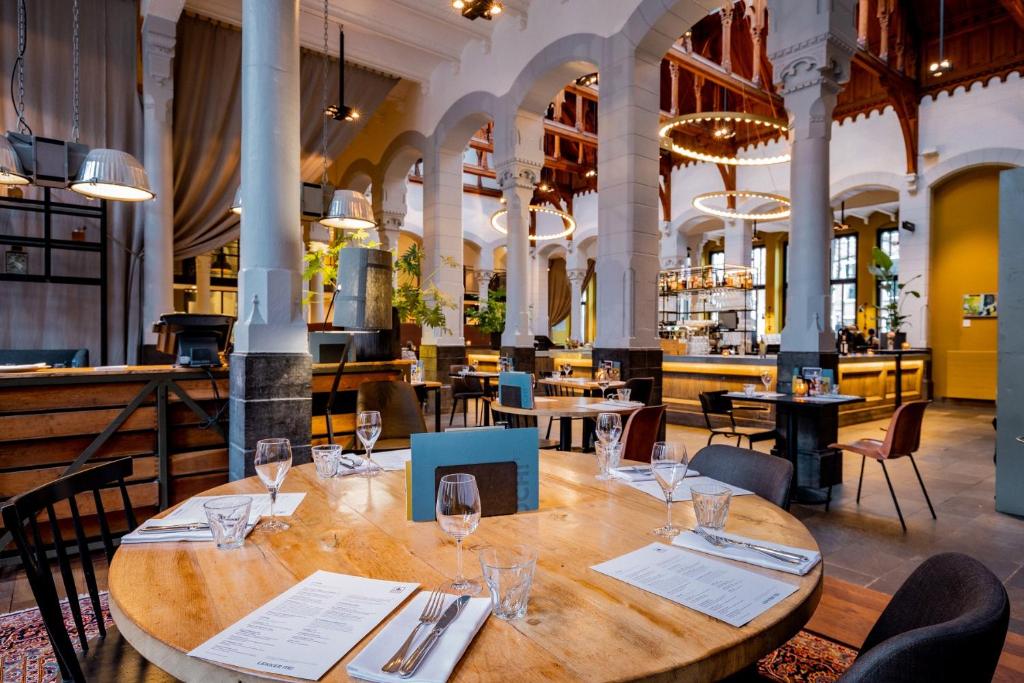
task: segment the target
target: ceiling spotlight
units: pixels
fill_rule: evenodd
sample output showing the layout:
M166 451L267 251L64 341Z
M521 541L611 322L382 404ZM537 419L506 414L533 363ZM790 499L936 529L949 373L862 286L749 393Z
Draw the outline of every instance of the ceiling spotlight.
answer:
M452 0L452 7L457 10L461 11L465 6L465 2L462 0Z
M551 188L546 182L543 182L538 185L538 190L542 192L548 192L552 189Z
M952 64L948 58L944 58L937 62L934 62L929 65L929 71L932 76L939 77L952 68Z
M599 81L599 74L595 72L580 77L575 80L576 85L582 87L593 87L597 85Z
M502 3L498 0L452 0L451 7L461 13L463 17L472 20L482 18L486 20L490 20L495 16L501 14L504 9Z
M597 176L597 170L593 168L585 172L584 175L585 178L596 178Z
M728 126L719 126L713 130L713 137L718 140L723 140L735 137L735 130Z
M499 14L503 11L503 7L500 2L495 1L490 4L488 11L488 15L495 16Z

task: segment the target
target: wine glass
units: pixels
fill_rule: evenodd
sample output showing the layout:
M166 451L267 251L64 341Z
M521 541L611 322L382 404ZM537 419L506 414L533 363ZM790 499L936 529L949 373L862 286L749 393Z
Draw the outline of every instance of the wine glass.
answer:
M664 492L667 505L667 520L665 525L654 530L654 534L671 538L679 534L683 530L673 524L672 511L673 496L680 483L684 480L688 467L688 459L685 447L666 442L656 442L652 448L651 463L652 473Z
M616 443L620 437L622 432L622 425L621 416L617 413L600 413L597 418L595 432L598 439L602 445L607 445Z
M772 378L772 374L768 371L763 371L760 376L761 381L765 388L766 393L770 391L770 389Z
M357 435L365 450L365 456L363 468L359 476L368 477L376 476L383 469L372 458L372 450L375 443L381 434L382 427L381 414L377 411L363 411L358 414L356 430Z
M278 492L292 463L292 454L289 440L285 438L272 438L258 441L254 461L254 467L260 479L267 488L270 496L269 521L259 523L259 530L273 532L287 530L290 525L275 518L274 507Z
M481 589L480 583L466 578L463 573L462 544L463 540L477 529L481 515L481 502L476 480L473 475L462 473L444 475L440 481L436 502L436 518L443 531L455 540L457 549L457 574L449 586L449 590L460 595L477 595Z

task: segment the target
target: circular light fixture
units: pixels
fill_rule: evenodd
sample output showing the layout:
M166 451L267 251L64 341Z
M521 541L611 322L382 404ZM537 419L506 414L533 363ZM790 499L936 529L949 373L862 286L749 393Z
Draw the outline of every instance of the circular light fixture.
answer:
M327 227L352 230L363 229L371 229L376 227L371 204L367 197L360 192L347 189L339 189L334 192L327 214L318 222Z
M156 196L150 189L145 169L135 157L123 151L110 149L91 149L83 162L77 178L70 186L71 190L90 198L134 202L152 200Z
M709 124L713 126L713 137L719 140L734 136L736 124L748 124L783 134L788 133L788 125L783 121L744 112L704 112L683 115L665 122L659 130L659 136L666 141L670 149L677 154L699 161L739 166L753 166L768 165L789 162L791 157L789 153L764 157L751 157L729 156L710 153L676 143L670 136L671 131L689 124Z
M737 219L767 222L784 219L790 216L790 200L782 195L752 191L738 190L726 190L705 193L694 197L692 203L693 207L704 213L726 219ZM754 199L761 199L775 202L779 205L776 209L760 212L741 212L735 209L713 207L708 205L706 201L719 198Z
M25 185L30 183L30 178L24 174L21 168L20 161L13 147L6 136L0 135L0 185Z
M575 219L571 214L551 207L536 205L530 205L529 210L534 213L544 213L556 216L563 220L565 227L562 231L554 233L529 235L529 240L534 242L554 240L563 238L568 236L574 232L577 226ZM498 210L491 216L490 221L493 228L501 234L507 234L507 228L499 224L498 219L508 213L508 209L503 207Z

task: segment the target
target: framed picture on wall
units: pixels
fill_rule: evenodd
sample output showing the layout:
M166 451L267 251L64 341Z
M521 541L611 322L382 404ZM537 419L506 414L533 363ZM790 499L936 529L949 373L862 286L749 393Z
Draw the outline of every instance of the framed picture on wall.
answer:
M986 294L967 294L963 295L963 299L962 310L964 318L993 318L997 317L997 294L993 293Z

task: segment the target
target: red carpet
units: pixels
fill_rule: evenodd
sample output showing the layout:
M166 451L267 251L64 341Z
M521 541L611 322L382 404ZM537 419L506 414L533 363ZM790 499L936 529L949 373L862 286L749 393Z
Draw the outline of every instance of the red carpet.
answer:
M782 683L830 683L838 679L852 664L857 654L856 650L850 648L806 631L800 633L774 652L760 660L758 664L758 674L765 679Z

